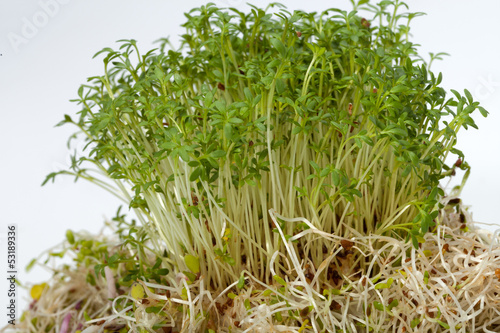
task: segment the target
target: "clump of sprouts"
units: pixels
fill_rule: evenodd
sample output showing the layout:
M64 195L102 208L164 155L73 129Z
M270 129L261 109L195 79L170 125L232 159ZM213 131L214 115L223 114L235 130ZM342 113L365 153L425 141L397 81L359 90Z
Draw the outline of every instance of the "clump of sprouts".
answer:
M320 13L290 12L277 3L264 10L252 6L249 14L231 8L223 11L211 3L188 12L180 49L167 49L168 40L162 40L160 49L141 54L135 40L122 40L119 50L104 49L95 55L104 55L104 75L89 78L89 83L81 86L76 101L82 108L76 121L68 115L60 124L75 124L88 143L83 157L75 156L71 169L60 172L92 181L119 197L134 210L140 222L127 237L120 228L120 244L129 250L103 250L91 276L105 281L111 304L102 319L87 318L85 332L104 331L106 324L126 325L133 331L329 332L438 330L469 331L481 326L485 333L496 324L493 314L499 309L494 300L500 273L493 271L498 255L497 238L462 229L460 223L472 221L456 198L447 198L438 183L457 169L470 170L461 151L455 147L458 130L476 126L470 115L478 109L484 117L487 113L467 90L449 97L440 85L443 76L433 74L409 38L409 22L421 13L400 13L407 5L397 0L371 4L367 1L353 2L354 12L330 9ZM452 153L459 159L453 166L444 164ZM117 217L120 226L126 225L122 217ZM362 10L372 17L359 16Z
M468 168L461 152L455 148L456 135L461 128L476 127L470 113L478 109L486 116L486 111L473 101L469 92L449 98L440 86L441 74L435 76L420 58L408 36L408 25L397 23L405 18L408 23L418 14L399 14L397 10L406 5L398 1L385 1L376 6L367 4L355 6L376 13L371 21L361 17L357 13L331 9L318 14L281 9L273 15L255 7L248 14L232 9L224 11L211 4L190 11L180 50L166 50L167 42L163 42L159 52L140 53L134 40L123 41L119 51L107 48L96 54L104 54L104 75L90 78L79 90L76 102L82 106L78 121L66 116L63 122L77 125L89 143L88 154L75 160L72 170L62 172L97 181L89 172L88 165L92 164L115 183L98 183L123 198L144 220L152 222L151 236L158 234L176 268L186 268L187 261L197 261L206 284L214 288L223 288L239 277L239 272L245 268L262 281L272 281L272 269L282 272L286 265L279 256L271 267L266 261L277 250L286 250L278 228L289 238L313 226L320 231L346 238L364 235L373 235L409 239L415 247L424 241L424 235L436 225L439 199L443 194L438 186L441 179L454 170L443 163L451 152L461 158L460 169ZM317 265L325 260L332 247L323 238L315 239L308 234L293 243L294 249ZM306 217L312 224L291 224L273 220L267 212L271 209L286 217ZM366 263L361 260L358 265L364 270Z
M126 236L116 239L77 234L72 245L68 240L58 249L54 248L49 256L63 253L79 263L76 267L58 269L52 280L34 300L17 325L15 332L103 332L315 332L497 332L500 327L500 302L497 297L500 292L500 238L498 234L476 229L467 210L455 196L442 199L443 208L439 212L441 223L425 236L425 242L418 249L402 239L374 235L354 237L349 240L320 231L304 218L288 219L271 210L270 215L274 221L282 220L288 223L306 223L311 227L293 238L301 238L311 234L332 244L333 249L318 267L309 258L300 258L292 245L295 239L287 239L279 228L286 251L274 253L267 263L272 266L279 256L286 264L286 271L280 274L272 269L273 282L267 284L247 270L242 271L240 277L220 292L210 291L203 277L191 280L190 272L168 271L160 264L152 265L160 256L147 249L148 242L134 245L134 237ZM370 258L365 271L360 274L350 272L348 268L356 259L357 253ZM153 268L135 280L133 275L142 264ZM90 242L94 243L83 257L77 248ZM109 274L100 274L99 268L92 267L95 261L109 269ZM130 266L132 257L144 258Z

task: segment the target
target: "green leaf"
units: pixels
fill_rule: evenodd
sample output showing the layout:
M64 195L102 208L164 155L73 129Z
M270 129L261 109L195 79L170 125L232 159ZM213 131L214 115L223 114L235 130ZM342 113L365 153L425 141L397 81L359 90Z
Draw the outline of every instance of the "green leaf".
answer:
M217 150L210 153L210 155L211 157L216 158L220 158L226 156L226 152L223 150Z
M223 261L228 264L232 266L234 266L236 263L234 259L228 255L226 255L223 257Z
M284 279L283 279L277 275L275 275L274 274L273 279L283 286L286 287L287 285Z
M411 321L410 326L413 329L414 328L420 323L421 319L417 317L418 318L415 318Z
M297 126L293 128L292 133L294 135L299 134L303 129L302 127L298 126Z
M331 174L332 178L332 183L333 181L334 186L339 186L340 184L340 176L337 170L333 170Z
M189 178L190 181L193 182L197 180L201 174L202 172L202 168L203 167L199 166L192 172Z
M239 279L238 282L237 286L240 290L241 289L243 288L245 284L245 280L243 274L242 274Z
M478 107L478 108L480 112L483 117L487 117L488 113L488 111L486 111L483 107L479 106Z
M243 123L243 120L239 118L235 118L237 117L233 118L230 118L228 121L229 123L234 124L239 124Z
M212 93L213 92L209 92L207 93L206 94L204 100L204 104L206 107L210 107L212 104L212 103L214 96Z
M309 163L313 168L316 172L319 172L320 167L319 166L319 165L312 160L310 160Z
M247 311L251 309L251 304L249 299L247 297L244 302L244 305Z
M461 100L462 97L461 96L456 90L450 89L450 90L455 96L458 101Z
M247 100L251 102L253 100L253 96L249 88L247 87L244 88L244 93Z
M473 98L470 92L466 89L465 88L464 92L467 99L470 105L471 104L473 103Z
M168 141L163 143L159 146L162 148L168 150L173 149L178 146L177 143L170 141Z
M323 169L322 169L320 173L320 177L325 177L330 173L330 169L331 168L327 167Z
M354 137L355 143L358 148L362 148L362 143L359 137Z
M389 304L388 309L390 311L395 307L399 305L399 301L396 299L395 299Z
M272 38L271 37L270 42L273 46L279 53L283 58L286 57L286 48L282 41L276 38Z
M163 81L164 77L164 73L160 68L156 67L154 70L155 75L156 77L159 81Z
M187 254L184 258L185 263L187 267L192 273L196 274L200 272L200 263L199 258L189 254Z
M438 319L436 320L443 328L448 329L450 329L450 326L446 323Z
M393 87L390 92L393 93L398 93L403 92L409 90L409 88L407 86L403 85L398 85L394 87Z
M393 282L393 279L391 278L389 278L386 283L377 283L379 284L375 285L375 289L386 289L390 288Z
M224 134L226 138L226 139L230 140L232 137L232 127L230 123L226 123L224 126Z
M376 300L373 304L375 308L376 309L380 311L384 311L385 309L384 305L381 303L377 301Z
M27 272L30 271L37 262L37 260L36 259L32 259L26 267L27 268L25 268Z
M179 156L181 157L183 161L188 162L190 161L189 155L185 148L184 147L178 150L178 152Z
M187 271L183 271L183 274L187 277L189 281L194 282L196 281L196 275L191 272Z
M68 229L66 232L66 237L68 241L72 246L75 242L74 236L72 231Z
M279 95L283 94L286 88L286 86L283 80L281 79L277 79L276 82L276 91L278 94Z

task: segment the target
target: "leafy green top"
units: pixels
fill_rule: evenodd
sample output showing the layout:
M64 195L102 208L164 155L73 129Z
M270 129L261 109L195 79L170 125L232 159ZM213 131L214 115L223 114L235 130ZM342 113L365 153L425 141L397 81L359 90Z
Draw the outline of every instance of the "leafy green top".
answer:
M262 279L270 276L267 258L280 248L280 237L271 230L280 226L288 237L308 227L302 224L273 224L267 213L271 207L284 216L305 216L318 229L345 237L370 233L409 236L415 244L436 223L438 198L443 193L438 187L439 181L454 170L443 163L450 152L463 159L463 154L455 148L456 136L461 127L477 127L470 115L477 108L485 117L487 113L465 90L465 97L453 90L454 98L448 98L440 85L442 75L433 75L408 38L409 22L419 14L398 13L405 4L399 1L383 1L376 6L361 0L354 8L372 11L373 19L360 18L357 11L327 10L319 14L281 9L272 14L253 6L249 14L231 8L224 12L211 3L193 10L187 15L181 49L166 51L167 40L162 40L161 48L141 55L134 40L122 40L119 51L106 48L95 55L104 54L104 75L90 78L79 90L80 118L74 122L68 115L63 122L76 124L90 141L88 156L76 160L70 173L93 180L81 163L90 161L113 180L131 206L152 221L179 265L184 265L184 255L198 256L203 263L201 270L206 277L223 285L235 279L243 265ZM324 258L323 243L313 247L305 245L313 238L304 237L295 246L318 265ZM134 194L130 198L125 183L131 184ZM462 162L456 166L465 169L468 163ZM268 8L281 8L277 3Z

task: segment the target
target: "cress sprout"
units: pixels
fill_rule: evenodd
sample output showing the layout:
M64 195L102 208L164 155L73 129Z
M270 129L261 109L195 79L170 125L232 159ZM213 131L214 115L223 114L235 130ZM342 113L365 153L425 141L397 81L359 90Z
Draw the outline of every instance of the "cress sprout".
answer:
M76 102L82 106L78 121L67 116L63 122L77 125L90 144L86 155L76 160L70 172L81 178L93 179L86 168L89 162L114 181L115 185L99 183L114 193L119 193L144 220L152 222L177 267L185 267L187 255L197 257L206 283L224 287L236 279L242 269L247 269L263 281L271 281L271 268L266 261L276 251L284 251L283 243L268 212L271 208L286 218L305 217L319 230L346 238L373 234L411 239L415 247L436 223L439 200L443 194L438 182L452 170L443 163L451 152L463 160L463 154L454 146L460 128L477 127L470 115L477 109L486 114L468 92L448 97L440 84L442 77L431 72L408 38L407 24L416 14L398 14L403 4L396 1L357 6L374 12L376 20L369 21L352 12L330 9L321 13L289 12L277 4L269 6L279 9L274 15L255 7L247 14L234 9L223 11L211 3L189 12L180 50L166 49L168 43L164 40L160 49L141 54L135 40L122 40L118 52L107 47L95 55L104 55L104 75L93 77L80 88ZM307 236L294 243L302 258L310 258L317 267L325 258L324 245L331 251L332 245L326 243ZM287 237L292 237L306 227L278 221ZM274 269L284 269L284 263L277 259ZM459 167L468 168L464 161Z
M499 328L494 318L500 309L495 299L500 280L497 235L487 235L474 228L470 214L457 197L460 187L447 196L438 184L458 168L470 172L462 152L455 147L459 130L476 126L471 116L477 109L485 117L487 113L466 89L463 95L453 90L450 97L440 85L443 76L432 72L429 65L442 54L433 55L427 64L409 38L410 21L422 13L402 13L408 6L399 0L374 3L353 0L354 12L330 9L320 13L290 12L281 4L271 4L265 11L250 4L250 12L219 8L210 3L188 12L180 48L174 49L166 39L161 39L159 48L142 54L135 40L121 40L117 51L107 47L95 55L104 58L104 74L92 77L78 91L76 103L82 107L77 118L66 115L61 124L75 124L88 144L82 157L75 156L71 169L48 175L45 183L61 173L92 181L120 198L135 211L139 222L127 222L120 210L112 223L115 239L85 239L84 235L68 232L61 254L75 256L76 267L56 272L68 280L63 285L49 285L44 292L64 295L59 316L49 316L49 324L95 332L112 328L130 332L252 332L268 330L296 332L321 332L452 331L469 332ZM94 308L91 315L68 316L79 298L88 307L90 298L103 306L102 313ZM49 305L38 301L21 326L38 328L36 320ZM65 295L69 288L78 288L78 293ZM453 155L457 163L445 165Z

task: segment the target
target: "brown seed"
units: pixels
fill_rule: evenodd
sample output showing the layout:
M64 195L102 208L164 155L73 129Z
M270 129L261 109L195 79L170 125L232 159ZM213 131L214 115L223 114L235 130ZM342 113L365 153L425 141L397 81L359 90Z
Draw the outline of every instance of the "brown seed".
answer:
M334 311L339 310L342 308L342 305L337 302L334 300L333 299L330 305L330 310Z
M464 222L462 225L461 223L460 229L463 230L466 228L466 224Z
M349 250L353 247L354 243L352 241L346 240L341 240L341 244L342 246L345 250Z
M240 322L238 321L234 321L234 325L239 328L240 326Z
M198 197L194 194L193 193L191 194L193 205L196 206L198 205Z
M296 32L297 37L299 37L299 39L302 35L303 34L299 31Z
M461 166L462 162L462 159L460 158L458 159L457 160L454 165L457 167Z
M466 220L465 216L461 211L460 216L460 222L462 223L466 222Z
M367 280L366 276L365 278L364 276L363 279L362 278L361 283L363 287L366 286Z
M217 85L218 89L219 89L223 91L225 91L225 87L222 83L218 83L218 87Z
M444 252L448 252L449 248L449 244L444 244L443 246L443 250Z
M362 18L361 21L361 25L366 28L370 28L371 25L369 21L364 18Z
M500 268L496 268L498 269L495 269L495 273L496 277L500 279Z
M453 204L451 205L458 204L462 201L461 200L460 198L452 198L454 199L450 199L448 202L448 204Z
M304 307L300 312L300 316L302 317L306 317L309 313L310 309L309 311L309 307Z

